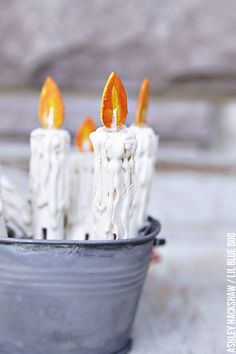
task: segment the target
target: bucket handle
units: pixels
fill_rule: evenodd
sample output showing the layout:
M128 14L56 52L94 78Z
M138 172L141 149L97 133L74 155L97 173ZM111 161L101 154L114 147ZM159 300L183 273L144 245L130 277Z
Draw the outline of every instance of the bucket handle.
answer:
M153 245L154 247L161 246L165 245L166 244L166 240L163 238L159 238L155 237L154 240Z
M157 247L158 246L162 246L166 244L166 240L163 238L159 238L156 236L160 233L161 227L161 225L159 221L149 216L148 218L149 226L149 231L152 232L155 237L153 242L153 246Z

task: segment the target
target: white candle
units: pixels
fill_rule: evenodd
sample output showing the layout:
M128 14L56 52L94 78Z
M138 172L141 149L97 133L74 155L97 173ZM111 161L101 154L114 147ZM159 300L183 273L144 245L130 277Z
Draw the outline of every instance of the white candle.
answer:
M8 227L13 233L15 238L28 238L32 237L32 220L31 207L29 203L25 197L21 194L16 186L14 186L12 182L4 175L2 175L1 180L1 186L3 198L3 206L4 218Z
M92 117L86 117L81 125L78 129L75 136L75 142L76 150L72 152L70 159L70 199L68 215L67 235L67 239L76 240L82 240L89 239L92 231L92 193L94 173L93 154L92 145L89 138L90 133L96 129L96 125Z
M120 239L129 237L129 224L133 209L134 175L134 154L136 147L136 138L132 131L123 126L127 113L127 101L125 92L121 80L114 72L110 76L104 89L101 108L101 117L102 121L105 126L98 129L90 135L94 150L94 166L95 170L94 183L93 208L94 218L94 232L92 237L96 239Z
M8 237L7 231L6 224L4 216L4 209L3 196L1 184L0 185L0 237ZM1 167L0 169L0 174L1 172Z
M8 237L7 233L6 224L4 219L3 206L3 202L1 197L0 200L0 237Z
M138 230L143 227L147 218L147 207L149 199L151 184L156 158L158 142L158 137L152 128L146 125L149 93L149 83L147 79L145 79L141 87L138 102L138 106L136 116L136 125L131 126L129 129L135 133L137 140L137 148L135 154L135 173L136 177L135 182L134 210L131 222L131 232L134 236L138 236Z
M48 78L42 90L40 101L40 118L44 128L35 129L31 134L31 150L30 173L32 196L33 218L33 232L34 238L41 239L65 239L65 217L68 207L69 194L68 189L68 162L70 146L70 137L68 132L60 128L63 122L64 114L64 110L62 98L59 89L51 78Z
M67 229L67 233L66 238L72 240L82 240L89 239L92 229L92 198L93 178L94 174L93 153L88 151L83 153L75 151L71 154L70 161L70 198L68 214L67 221L68 222Z
M153 175L157 151L158 139L152 128L145 126L140 127L136 126L131 126L129 129L135 133L137 141L137 147L135 155L135 177L136 175L135 184L134 209L133 215L131 221L131 232L134 236L138 236L138 230L143 227L147 218L147 208L149 199L151 184L152 179Z

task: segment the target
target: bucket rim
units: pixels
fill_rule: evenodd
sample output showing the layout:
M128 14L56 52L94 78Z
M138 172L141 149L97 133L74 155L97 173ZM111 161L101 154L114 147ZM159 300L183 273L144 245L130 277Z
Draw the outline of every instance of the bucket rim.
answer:
M0 237L0 245L24 245L51 246L52 248L61 247L81 247L79 246L85 247L89 247L110 246L114 247L124 245L130 246L143 244L155 239L155 238L159 233L161 229L160 221L150 216L147 219L147 225L140 231L140 235L138 237L132 238L113 240L52 240L26 239L12 238Z

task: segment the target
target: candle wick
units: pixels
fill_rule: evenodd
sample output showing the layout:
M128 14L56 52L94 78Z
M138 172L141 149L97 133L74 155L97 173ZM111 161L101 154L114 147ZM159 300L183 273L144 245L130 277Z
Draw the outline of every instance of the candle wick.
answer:
M112 129L113 130L117 130L117 108L116 108L114 109L113 110L113 116L112 127L111 125Z
M54 107L50 107L49 111L48 120L48 127L49 129L53 128L54 118Z

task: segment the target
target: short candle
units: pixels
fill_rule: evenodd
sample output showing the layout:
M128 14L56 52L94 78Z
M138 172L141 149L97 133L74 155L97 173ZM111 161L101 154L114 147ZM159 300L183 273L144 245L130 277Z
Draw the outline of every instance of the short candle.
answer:
M32 215L31 206L24 194L21 194L17 186L10 181L7 176L3 174L1 178L0 184L3 197L3 207L4 217L7 227L10 232L9 233L15 237L20 238L32 238Z
M96 124L92 117L86 117L81 125L77 130L75 136L75 151L72 151L70 158L70 198L67 222L68 222L66 238L72 240L80 240L89 239L92 232L92 194L94 173L93 154L93 149L89 137L90 133L96 130Z
M4 208L3 197L3 193L1 183L0 185L0 237L8 237L7 231L6 224L4 216ZM0 174L2 173L1 168L0 166ZM2 176L1 177L2 179Z

